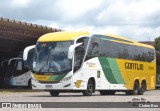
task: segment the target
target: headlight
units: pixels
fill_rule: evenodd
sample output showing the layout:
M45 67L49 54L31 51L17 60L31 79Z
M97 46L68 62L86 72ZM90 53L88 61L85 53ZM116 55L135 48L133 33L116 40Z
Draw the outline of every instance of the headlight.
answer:
M63 78L60 82L65 82L71 79L72 76L68 76L70 77Z

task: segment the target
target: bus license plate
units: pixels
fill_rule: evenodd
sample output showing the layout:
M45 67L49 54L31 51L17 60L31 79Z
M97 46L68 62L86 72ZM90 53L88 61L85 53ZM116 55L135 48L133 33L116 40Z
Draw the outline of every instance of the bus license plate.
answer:
M45 88L50 89L54 88L51 86L53 85L45 85Z

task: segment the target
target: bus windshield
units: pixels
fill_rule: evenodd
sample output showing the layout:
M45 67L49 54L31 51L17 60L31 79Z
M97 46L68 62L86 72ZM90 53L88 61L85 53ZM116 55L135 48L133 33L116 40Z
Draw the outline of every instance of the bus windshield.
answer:
M68 50L70 46L71 46L73 42L71 41L64 41L62 42L40 42L36 44L35 55L33 61L32 69L34 72L41 73L53 73L57 74L62 73L66 73L70 71L72 67L72 60L68 59Z

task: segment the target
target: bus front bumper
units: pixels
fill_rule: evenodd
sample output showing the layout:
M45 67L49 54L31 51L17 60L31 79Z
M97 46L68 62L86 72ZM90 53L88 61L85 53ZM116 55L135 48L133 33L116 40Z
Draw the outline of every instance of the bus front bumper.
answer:
M38 81L32 78L32 82L31 80L32 84L32 89L47 90L62 90L67 89L65 90L70 90L72 89L71 85L72 87L71 83L71 80L67 81L61 81L57 83L48 83L50 84L45 83L41 83Z

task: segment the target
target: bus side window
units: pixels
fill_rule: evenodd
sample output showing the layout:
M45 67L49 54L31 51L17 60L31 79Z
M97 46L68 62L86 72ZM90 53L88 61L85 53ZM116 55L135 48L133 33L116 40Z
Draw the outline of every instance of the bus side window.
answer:
M101 42L103 42L99 39L95 38L91 38L91 40L89 44L89 48L87 53L85 61L89 60L90 59L95 57L99 57L102 53L100 53L106 51L101 49L102 47L101 43L102 44ZM105 49L106 49L106 48L105 47Z
M15 65L13 71L13 76L16 77L22 74L23 70L22 72L23 68L23 66L22 61L19 61L15 62Z
M23 61L21 59L20 61L16 61L15 64L13 71L13 76L16 77L21 75L29 71L30 69L26 66L25 66Z
M18 71L22 71L22 62L20 60L17 65L17 68L16 68Z

